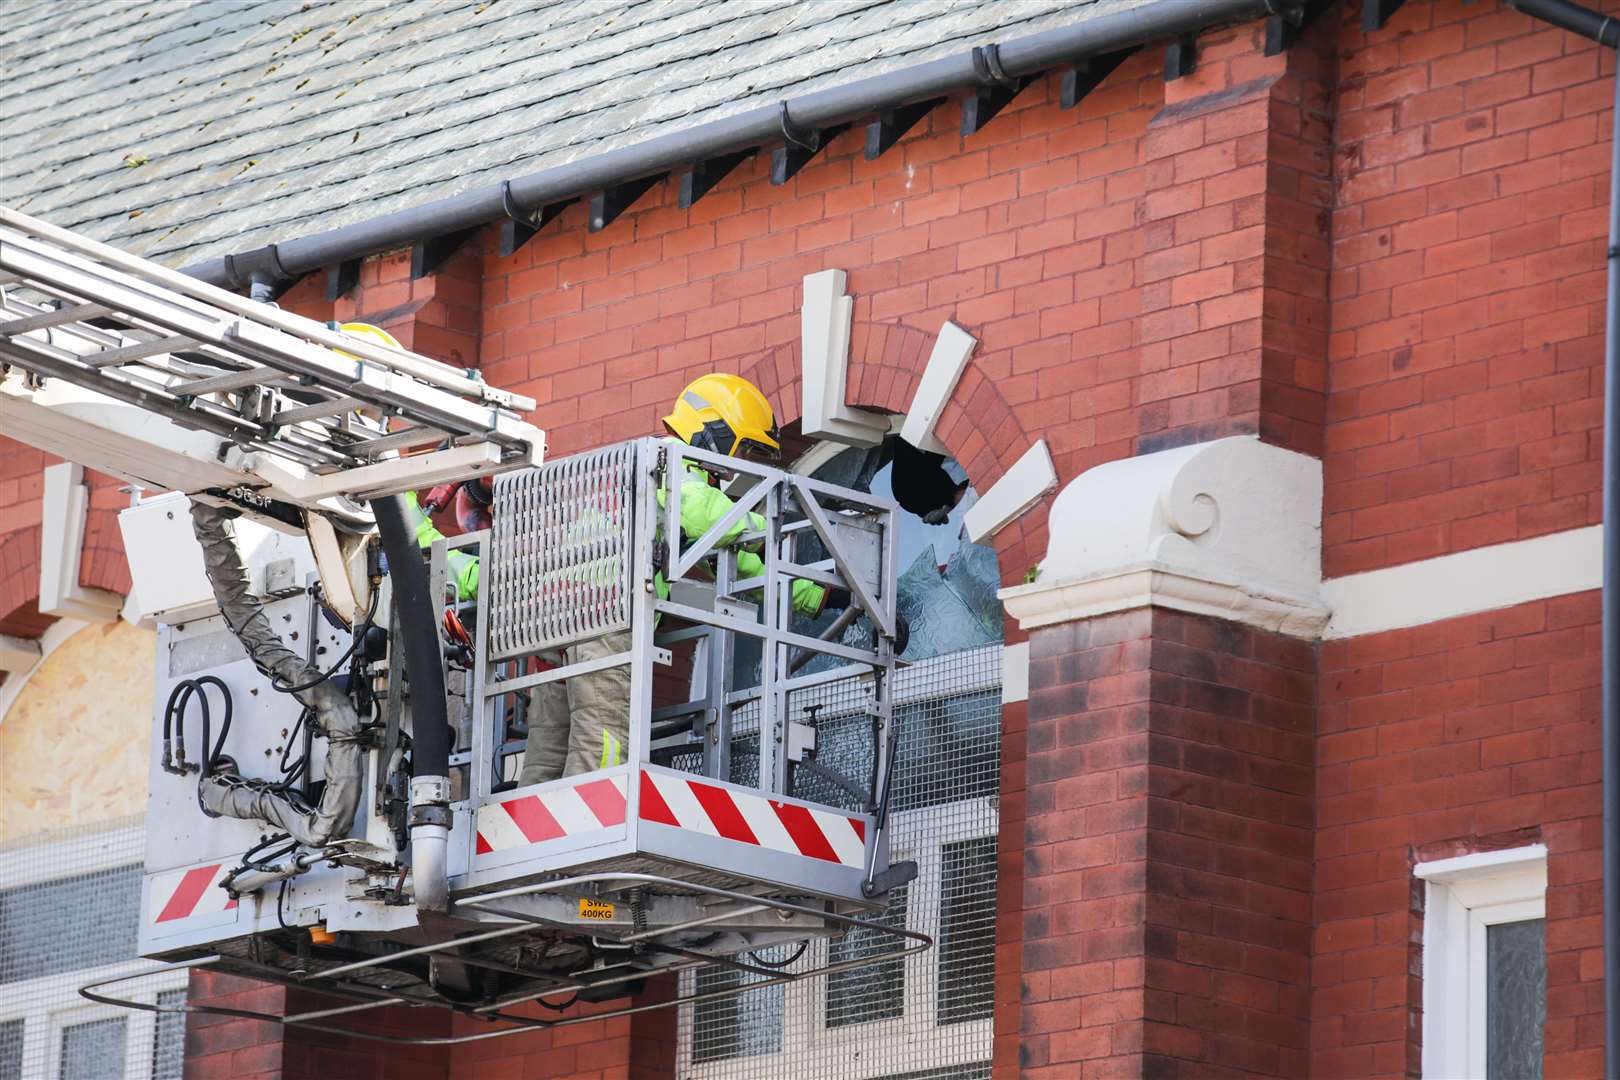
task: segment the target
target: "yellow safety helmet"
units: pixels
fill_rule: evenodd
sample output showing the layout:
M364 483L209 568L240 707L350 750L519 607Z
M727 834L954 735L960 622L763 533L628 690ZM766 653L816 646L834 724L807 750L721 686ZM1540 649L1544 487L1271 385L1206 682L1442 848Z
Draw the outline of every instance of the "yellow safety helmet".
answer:
M372 343L402 350L403 346L387 331L372 324L357 322L348 322L340 325L334 324L329 325L347 335L368 340ZM343 356L354 356L344 351Z
M670 414L662 418L669 432L695 448L733 455L751 451L775 458L780 452L779 434L771 405L763 393L748 380L729 374L708 374L695 379L679 395Z

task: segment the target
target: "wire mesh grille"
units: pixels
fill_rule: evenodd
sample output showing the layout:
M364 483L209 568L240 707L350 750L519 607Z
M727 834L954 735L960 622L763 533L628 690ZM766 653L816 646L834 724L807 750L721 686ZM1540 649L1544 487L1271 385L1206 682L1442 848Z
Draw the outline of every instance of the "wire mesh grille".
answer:
M37 834L0 847L0 1080L180 1080L184 1039L184 1015L157 1015L92 1004L78 995L78 988L92 981L153 966L137 957L137 936L145 840L140 816L84 828ZM170 972L121 983L132 999L174 1006L184 1002L186 974Z
M925 659L896 672L894 718L900 741L892 797L891 860L914 859L919 865L918 879L889 897L889 907L875 919L935 936L937 947L902 961L883 961L823 979L766 987L686 1007L680 1015L681 1080L958 1080L990 1076L1001 701L1001 646L997 644ZM855 808L861 800L821 773L834 772L858 788L866 787L871 771L871 738L863 688L833 686L794 694L789 711L799 719L806 705L817 705L817 771L798 770L792 794L835 806ZM800 970L892 950L873 933L856 931L830 941L813 942L789 969ZM749 712L739 711L732 751L733 777L744 783L756 769L757 734L747 734ZM686 992L707 992L760 982L760 976L715 966L687 976ZM758 952L761 959L780 961L793 955L796 945ZM697 763L682 758L671 763L694 769Z
M626 443L550 462L536 469L503 474L495 479L492 549L488 574L489 647L493 658L505 658L581 640L630 626L636 443Z

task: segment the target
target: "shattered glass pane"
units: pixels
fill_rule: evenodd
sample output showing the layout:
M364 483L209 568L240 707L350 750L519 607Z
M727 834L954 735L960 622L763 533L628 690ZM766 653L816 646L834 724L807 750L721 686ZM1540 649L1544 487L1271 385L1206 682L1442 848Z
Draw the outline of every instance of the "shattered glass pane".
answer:
M934 526L903 510L899 515L897 608L910 633L901 660L913 661L1002 642L1002 609L995 595L1001 584L995 549L968 541L961 520L978 498L971 486L943 523ZM882 449L851 448L815 472L816 479L891 499L893 464L883 460ZM758 639L740 637L735 641L734 686L758 685L762 647ZM795 540L794 559L810 564L828 556L818 537L807 533ZM829 611L814 619L796 616L791 627L795 632L817 637L837 619L837 612ZM838 640L852 647L871 647L873 633L865 620L857 620ZM819 655L798 670L801 675L835 668L843 661ZM962 475L959 465L947 459L945 469L952 476Z

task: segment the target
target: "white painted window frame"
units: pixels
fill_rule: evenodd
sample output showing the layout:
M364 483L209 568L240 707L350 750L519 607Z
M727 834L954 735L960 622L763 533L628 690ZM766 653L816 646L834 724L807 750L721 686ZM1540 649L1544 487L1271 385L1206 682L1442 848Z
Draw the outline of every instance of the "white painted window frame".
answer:
M78 988L94 981L136 974L153 966L151 962L136 958L98 967L58 973L23 982L0 985L0 1024L22 1019L24 1075L69 1080L60 1076L63 1031L70 1026L105 1019L125 1018L125 1080L151 1080L156 1033L156 1013L92 1003L78 996ZM139 824L50 843L0 852L0 882L10 889L144 861L145 829ZM144 1003L155 1003L158 994L187 987L189 972L182 969L144 978L122 987L121 996Z
M1423 1031L1422 1076L1436 1080L1463 1080L1487 1075L1487 930L1492 925L1545 918L1547 848L1537 844L1508 850L1486 852L1421 863L1414 868L1414 876L1426 884L1423 950Z

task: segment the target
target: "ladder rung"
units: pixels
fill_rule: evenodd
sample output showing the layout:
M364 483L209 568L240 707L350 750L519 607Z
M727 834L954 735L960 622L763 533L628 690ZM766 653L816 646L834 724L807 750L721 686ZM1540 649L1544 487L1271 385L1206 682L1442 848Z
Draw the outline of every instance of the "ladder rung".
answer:
M357 410L366 407L368 403L360 399L349 397L339 397L323 402L280 410L274 417L276 424L289 424L336 415Z
M177 384L173 389L175 393L196 396L209 393L234 391L257 385L295 378L274 368L258 367Z
M0 336L12 336L105 316L112 314L112 309L98 304L87 303L44 312L0 323Z
M447 432L431 426L419 426L384 436L359 441L343 447L346 452L356 457L369 458L386 451L404 449L441 441L449 437Z
M154 340L109 349L99 353L89 354L83 357L84 362L93 367L102 368L172 352L188 347L194 347L198 344L193 339L180 335L158 337Z

